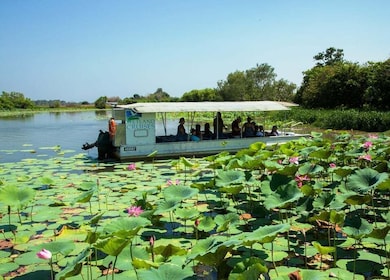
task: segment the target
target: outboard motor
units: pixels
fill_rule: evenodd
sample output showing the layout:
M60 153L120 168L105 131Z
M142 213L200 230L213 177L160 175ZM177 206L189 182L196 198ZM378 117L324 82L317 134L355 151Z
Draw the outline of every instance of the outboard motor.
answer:
M97 147L98 149L98 160L112 159L115 158L115 148L112 144L111 140L110 139L109 132L100 130L99 133L98 137L96 142L89 144L88 142L84 144L83 143L82 149L85 150L92 149L90 148Z

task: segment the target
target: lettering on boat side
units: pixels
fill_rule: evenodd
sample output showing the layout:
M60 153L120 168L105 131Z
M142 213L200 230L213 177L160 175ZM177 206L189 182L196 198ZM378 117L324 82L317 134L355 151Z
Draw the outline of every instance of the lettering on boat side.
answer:
M124 149L124 151L136 151L136 146L125 146Z
M137 119L133 119L127 124L127 128L130 129L134 130L139 129L149 129L153 128L155 124L154 125L154 120L150 120L146 119L147 120Z

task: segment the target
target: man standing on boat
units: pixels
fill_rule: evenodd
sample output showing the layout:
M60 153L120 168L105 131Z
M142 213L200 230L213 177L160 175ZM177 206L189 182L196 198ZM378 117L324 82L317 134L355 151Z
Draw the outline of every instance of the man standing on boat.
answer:
M217 112L217 114L213 121L214 133L216 139L225 139L227 138L225 134L223 133L223 129L227 129L226 125L224 123L220 112Z

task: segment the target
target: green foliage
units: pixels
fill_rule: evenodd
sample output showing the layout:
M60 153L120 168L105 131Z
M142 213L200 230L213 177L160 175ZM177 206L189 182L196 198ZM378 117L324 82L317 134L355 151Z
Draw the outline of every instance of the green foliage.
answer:
M191 102L204 101L221 101L221 98L217 93L215 89L208 88L199 90L195 89L189 92L184 93L182 97L181 96L181 101Z
M287 101L291 101L296 87L295 85L285 80L276 80L276 75L273 68L269 65L264 63L245 71L237 71L228 75L227 80L218 82L217 95L224 101L239 101L262 100Z
M343 51L340 49L329 48L323 53L318 54L314 57L318 62L316 66L304 72L304 76L302 84L294 98L294 102L308 108L344 108L386 110L390 110L390 59L384 62L380 62L374 63L370 62L364 65L361 65L343 60Z
M100 109L105 109L106 107L107 98L106 96L102 96L100 97L94 102L95 106L95 108Z
M388 130L390 127L390 112L370 111L363 111L354 109L346 110L336 110L338 109L330 110L318 110L298 108L294 108L288 112L287 116L283 113L278 112L275 116L275 119L279 118L279 119L287 117L289 120L306 124L310 124L324 129L347 130L355 130L371 132L382 132Z
M34 108L34 104L29 98L25 98L23 94L21 93L16 92L12 92L8 93L3 91L1 96L0 97L0 110L4 110L25 109L30 109Z

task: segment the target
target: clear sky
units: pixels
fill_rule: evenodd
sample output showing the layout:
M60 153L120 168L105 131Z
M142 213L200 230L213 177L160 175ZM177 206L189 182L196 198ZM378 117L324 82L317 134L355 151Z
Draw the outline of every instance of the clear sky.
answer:
M226 80L228 73L247 70L265 62L274 68L278 79L285 79L300 86L303 77L302 72L314 66L313 56L331 47L343 49L345 60L361 63L384 61L390 57L390 0L384 0L113 0L0 0L0 91L19 91L32 100L45 99L58 99L68 101L94 101L101 96L129 97L138 94L144 96L161 88L170 95L179 97L193 89L216 88L218 80Z

